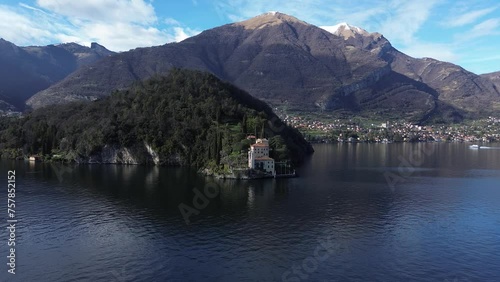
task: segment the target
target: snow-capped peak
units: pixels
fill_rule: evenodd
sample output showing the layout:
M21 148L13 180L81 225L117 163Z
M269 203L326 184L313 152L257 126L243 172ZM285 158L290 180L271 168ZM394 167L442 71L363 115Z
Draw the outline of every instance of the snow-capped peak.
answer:
M279 12L275 11L269 11L265 14L269 15L273 15L273 16L277 14Z
M344 22L331 26L324 26L320 27L327 31L338 36L342 36L347 39L348 38L352 36L353 37L357 34L364 35L368 35L369 33L365 30L361 28L351 25L345 22Z

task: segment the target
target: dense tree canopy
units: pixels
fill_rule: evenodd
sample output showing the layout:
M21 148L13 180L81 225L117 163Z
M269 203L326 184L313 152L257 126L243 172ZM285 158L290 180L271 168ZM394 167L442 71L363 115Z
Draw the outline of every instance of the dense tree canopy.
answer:
M68 160L72 160L98 153L105 146L127 147L142 146L147 143L157 152L161 160L165 160L174 154L181 155L182 165L193 165L199 167L222 164L231 160L240 162L250 143L245 137L250 134L270 139L273 157L280 159L290 159L295 162L300 162L306 154L312 152L312 148L296 130L283 124L266 104L254 98L245 92L227 83L221 81L211 74L201 72L175 69L170 72L168 76L154 78L136 84L126 91L116 91L108 98L88 103L81 102L47 107L33 111L22 118L3 120L0 126L0 141L4 154L21 148L24 155L37 154L48 157L59 156Z

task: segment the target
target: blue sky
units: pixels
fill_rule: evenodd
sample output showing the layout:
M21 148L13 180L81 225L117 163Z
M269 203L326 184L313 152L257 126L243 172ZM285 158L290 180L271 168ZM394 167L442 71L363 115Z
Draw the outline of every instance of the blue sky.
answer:
M158 45L181 40L189 36L195 35L201 31L221 25L242 20L270 11L277 11L291 15L317 26L332 26L340 22L345 22L365 29L371 32L380 32L398 49L414 57L430 57L460 65L466 69L478 74L496 71L500 71L500 3L496 0L465 1L443 0L376 0L344 1L307 0L299 1L267 0L263 1L257 0L158 0L154 1L144 0L27 0L23 1L4 0L0 1L0 37L21 46L54 44L65 42L75 42L86 45L96 41L114 51L124 51L138 47Z

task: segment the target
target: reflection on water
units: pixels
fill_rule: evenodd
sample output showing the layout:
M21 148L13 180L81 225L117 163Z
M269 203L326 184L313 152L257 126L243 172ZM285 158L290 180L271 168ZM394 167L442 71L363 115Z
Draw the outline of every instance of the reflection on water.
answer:
M20 225L18 229L19 273L12 281L279 281L285 273L298 266L307 279L295 273L289 274L290 281L499 281L500 239L500 150L471 150L464 144L406 144L328 144L315 146L316 153L298 170L299 178L243 181L204 178L191 169L138 166L42 164L17 161L1 161L2 172L14 168L17 173ZM320 262L314 256L315 249L326 244L330 250L328 258ZM402 179L391 189L386 176L389 172ZM188 225L179 208L181 204L190 208Z

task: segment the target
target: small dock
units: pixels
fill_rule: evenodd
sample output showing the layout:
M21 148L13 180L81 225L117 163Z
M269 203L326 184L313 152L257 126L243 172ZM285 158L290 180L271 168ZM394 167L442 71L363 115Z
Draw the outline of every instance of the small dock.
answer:
M287 178L296 177L297 175L295 169L293 169L289 161L284 161L282 162L276 162L275 165L275 171L274 178Z
M295 169L292 173L276 174L275 173L274 178L292 178L297 176L296 171L295 173Z

